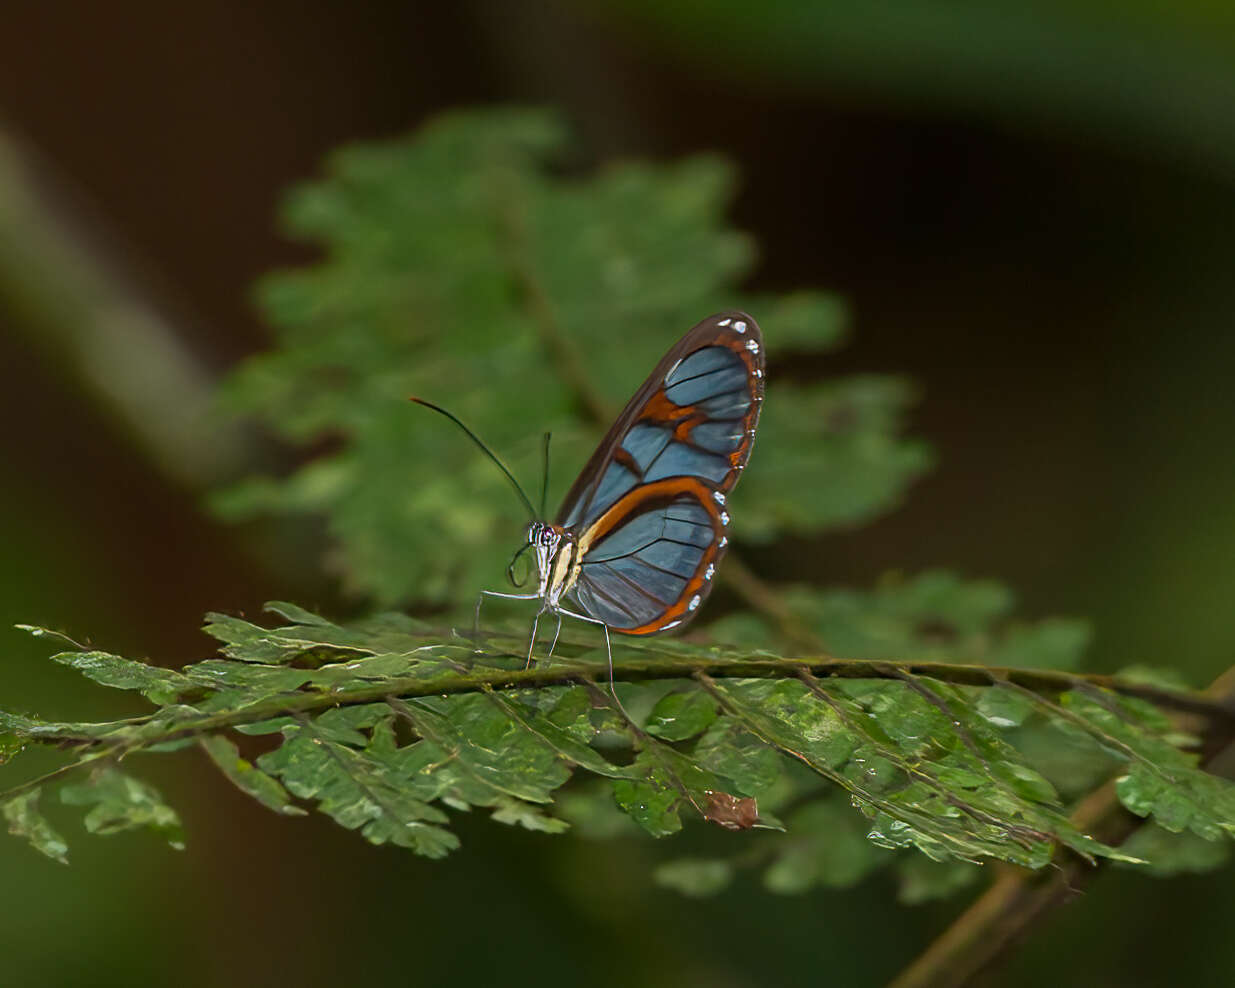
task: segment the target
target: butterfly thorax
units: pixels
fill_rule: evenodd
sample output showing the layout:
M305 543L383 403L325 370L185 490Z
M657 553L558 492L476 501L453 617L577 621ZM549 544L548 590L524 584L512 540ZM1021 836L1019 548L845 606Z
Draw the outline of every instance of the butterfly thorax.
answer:
M535 550L539 579L538 595L544 599L548 608L556 609L562 596L570 590L578 576L580 566L578 544L573 534L560 526L540 521L534 521L528 527L527 542Z

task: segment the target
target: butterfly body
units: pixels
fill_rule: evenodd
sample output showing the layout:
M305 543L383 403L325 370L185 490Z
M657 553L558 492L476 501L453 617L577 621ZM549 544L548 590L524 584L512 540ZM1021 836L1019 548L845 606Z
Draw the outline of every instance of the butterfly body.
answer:
M729 542L727 499L749 458L763 396L764 360L761 332L753 319L742 312L725 312L702 321L673 346L621 412L565 498L554 522L535 520L528 527L526 547L535 551L539 583L536 594L482 594L543 601L540 613L577 617L623 634L648 635L678 627L693 617L710 591L718 565Z

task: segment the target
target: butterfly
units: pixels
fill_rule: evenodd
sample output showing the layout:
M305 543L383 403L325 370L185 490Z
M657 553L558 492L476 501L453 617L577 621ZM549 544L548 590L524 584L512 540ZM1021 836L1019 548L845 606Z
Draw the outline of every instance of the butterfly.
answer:
M629 635L649 635L679 627L694 617L713 586L717 568L729 542L727 498L748 462L763 400L765 368L762 335L756 322L746 313L732 311L715 314L694 326L668 351L620 413L566 495L553 522L542 518L505 464L451 412L418 398L411 399L453 420L506 475L531 515L525 542L507 569L513 583L515 562L524 551L534 552L539 584L532 594L482 590L476 604L476 628L485 597L541 601L527 651L530 665L540 619L547 614L557 617L557 629L548 655L555 649L564 616L599 625L604 631L612 678L611 631ZM548 439L546 435L545 473L548 477Z

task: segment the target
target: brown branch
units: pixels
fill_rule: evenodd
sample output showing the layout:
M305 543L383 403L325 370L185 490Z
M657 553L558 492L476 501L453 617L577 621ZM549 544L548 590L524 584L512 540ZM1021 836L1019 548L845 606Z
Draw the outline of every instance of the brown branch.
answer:
M1100 875L1106 864L1091 864L1074 855L1066 855L1055 870L1045 873L1032 873L1010 867L941 935L890 983L888 988L960 988L1002 960L1054 909L1071 901ZM1078 829L1111 846L1120 846L1147 822L1123 809L1112 781L1093 792L1078 806L1072 818ZM1228 777L1235 776L1235 764L1226 764L1230 755L1235 754L1235 722L1225 719L1203 724L1200 763ZM1235 700L1235 666L1213 683L1202 697L1227 710Z

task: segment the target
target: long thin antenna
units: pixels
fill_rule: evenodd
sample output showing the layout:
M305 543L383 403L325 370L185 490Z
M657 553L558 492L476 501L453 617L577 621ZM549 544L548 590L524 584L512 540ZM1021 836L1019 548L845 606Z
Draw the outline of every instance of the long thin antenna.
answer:
M411 401L435 411L454 422L503 473L511 484L527 509L530 517L534 520L540 518L530 500L512 473L496 454L466 425L455 415L442 407L417 397L412 396Z
M539 517L544 518L547 516L547 495L550 472L550 447L551 433L546 431L544 435L542 492L541 501L541 511Z

